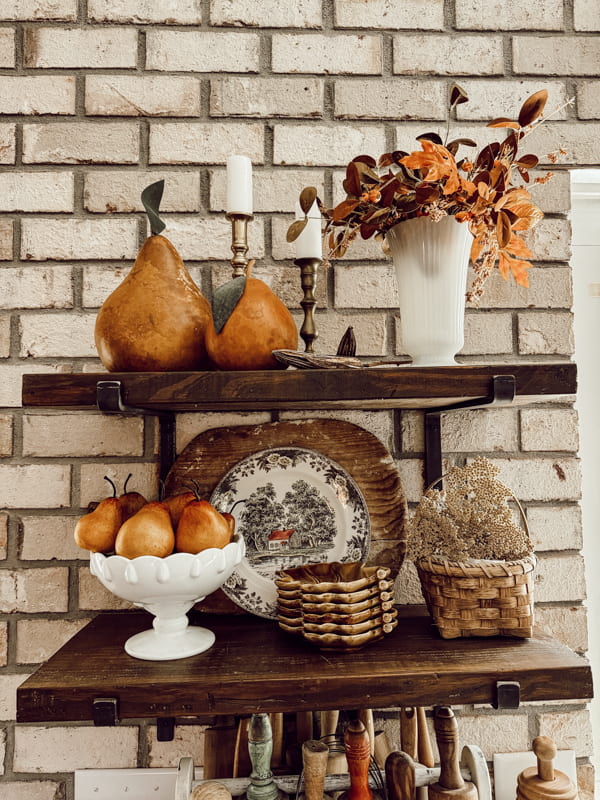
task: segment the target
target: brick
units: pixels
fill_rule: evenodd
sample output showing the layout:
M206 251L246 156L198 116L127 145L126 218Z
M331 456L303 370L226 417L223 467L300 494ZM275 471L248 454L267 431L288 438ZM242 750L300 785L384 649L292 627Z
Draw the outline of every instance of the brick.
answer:
M11 260L13 251L13 220L0 218L0 260Z
M515 36L512 41L513 47L513 65L515 73L539 74L544 76L561 75L585 75L596 76L598 72L598 63L600 63L600 42L597 37L589 36L550 36L544 37L528 36Z
M380 119L442 119L446 118L447 98L447 86L440 81L432 81L427 84L427 90L423 91L422 83L415 80L401 79L379 80L337 80L335 84L335 100L334 113L337 118Z
M489 121L497 117L507 117L511 119L516 119L520 109L525 100L540 89L540 81L524 80L486 80L463 80L460 84L469 97L469 102L456 107L457 120L480 120ZM548 91L548 98L546 108L553 111L563 105L568 98L564 82L554 82L544 82L543 88ZM568 108L562 108L560 112L553 114L553 119L566 119L568 115Z
M576 555L561 555L559 556L546 556L539 558L535 573L534 586L534 598L537 603L560 601L580 601L585 599L585 574L583 557Z
M465 342L463 347L460 351L460 355L498 355L511 353L513 349L512 315L507 313L496 313L488 314L484 312L465 314L464 338Z
M382 28L394 30L406 29L433 30L442 30L444 26L444 5L443 0L371 0L367 3L350 0L334 0L334 19L336 27L349 28Z
M46 20L77 21L77 0L3 0L0 10L0 20Z
M227 260L232 257L231 248L231 223L222 216L218 218L182 217L171 216L166 220L167 226L163 233L175 246L183 260ZM248 235L249 251L252 257L262 258L265 252L263 230L259 222L255 219L254 223L250 226Z
M7 556L8 534L9 515L3 512L0 516L0 557L3 561Z
M409 36L400 34L393 37L393 74L415 75L419 74L446 75L504 75L504 65L502 39L498 36L468 36L454 35L450 37L446 34L416 35Z
M408 459L404 458L397 461L396 463L406 498L409 503L418 503L424 491L423 474L423 467L421 459L411 458Z
M574 501L581 497L579 463L576 459L567 457L553 458L538 458L508 458L504 459L496 458L491 459L500 469L498 479L510 488L521 501Z
M13 570L0 570L0 610L4 613L22 612L27 613L40 613L65 612L68 607L68 569L64 567L50 567L41 569Z
M530 312L518 313L518 330L519 354L551 354L571 355L574 350L572 315L566 312Z
M21 344L20 353L23 358L65 357L98 357L94 341L94 333L95 315L91 314L71 313L59 313L57 314L38 314L22 315L20 321Z
M197 78L185 76L137 76L94 75L86 77L85 94L85 107L87 115L138 116L161 116L194 117L200 114L200 82Z
M21 259L26 260L48 260L111 259L134 258L137 254L137 220L132 218L122 219L65 219L29 218L22 221Z
M177 452L180 453L183 449L194 437L207 430L222 427L230 427L242 425L258 425L271 421L270 412L245 412L203 413L188 413L179 415L176 434L176 444Z
M1 414L0 417L0 457L6 457L12 455L13 451L13 417L10 415Z
M0 666L4 667L7 663L8 630L6 621L5 622L0 623Z
M489 278L485 286L484 293L478 308L558 308L569 309L572 304L572 275L570 267L545 267L535 266L528 272L529 282L529 288L521 287L511 281L504 281L497 271Z
M578 427L578 415L574 409L523 409L520 414L521 424L521 441L523 450L548 450L577 452L579 446Z
M337 409L333 411L315 410L282 412L281 419L296 420L318 418L343 420L363 428L376 436L391 451L394 447L394 412L386 410L377 412L358 410L343 410Z
M537 184L533 186L530 184L533 201L546 213L559 214L565 214L569 212L571 207L571 195L570 174L568 170L552 169L553 177L546 184ZM532 170L530 173L532 180L542 176L548 172L548 170Z
M24 373L48 373L63 372L68 369L63 365L46 365L19 362L0 366L0 407L19 407L21 404L21 395L22 377Z
M382 313L355 315L350 314L318 315L316 321L319 333L318 346L318 351L325 353L335 353L340 340L349 325L353 325L357 344L357 355L362 356L370 356L377 357L384 356L387 352L388 335L386 328L386 315ZM301 316L298 322L298 328L301 323Z
M600 124L590 123L583 125L578 125L571 122L553 122L549 121L537 129L530 140L530 146L540 157L541 163L549 163L545 154L555 152L561 147L567 154L559 159L561 166L568 165L584 166L589 165L595 167L598 163L599 156L598 145L600 138Z
M9 508L59 508L68 506L70 502L70 467L66 465L19 465L15 464L7 465L0 464L0 491L2 495L2 501L0 505Z
M512 409L473 409L469 411L457 411L444 415L442 419L442 452L506 452L517 449L518 435L518 426L516 414ZM424 451L423 428L423 417L420 411L403 411L401 418L401 440L403 453L419 453Z
M89 568L79 568L78 574L79 578L79 608L85 610L103 611L128 609L133 607L131 603L118 597L103 586L97 578L90 573Z
M53 515L49 516L41 515L32 516L22 515L20 521L22 533L19 551L20 560L70 560L87 558L87 553L77 546L74 539L74 529L78 517Z
M23 673L11 674L5 672L0 675L0 719L14 721L16 718L16 690L24 681L29 676Z
M382 74L382 42L380 36L363 34L359 35L341 34L334 36L325 36L318 34L305 34L301 35L277 33L272 38L272 71L278 73L347 74Z
M600 0L574 0L574 28L578 31L600 31Z
M115 484L122 486L124 481L131 472L132 476L129 481L128 488L139 492L149 501L157 499L157 464L153 462L145 463L136 462L128 463L119 462L112 465L99 463L81 464L80 469L80 491L79 504L82 509L86 508L90 502L96 502L107 496L107 483L103 476L108 476Z
M205 164L226 163L227 158L232 152L248 155L254 164L264 163L264 130L261 124L234 122L214 122L206 123L188 123L178 122L166 124L154 123L150 129L150 164L176 164L183 163Z
M577 114L580 119L600 119L600 100L598 90L598 81L588 81L577 85Z
M582 533L581 510L578 505L554 506L548 504L541 506L530 506L527 510L527 518L531 537L536 551L559 550L580 550L582 546Z
M573 749L578 757L588 756L592 755L592 735L589 710L584 709L567 712L554 712L540 713L538 717L539 725L539 735L547 736L552 739L558 749Z
M177 767L182 753L197 753L202 754L204 750L204 726L194 725L176 725L173 740L166 742L157 740L156 726L148 726L146 733L148 752L148 767L154 768Z
M22 619L17 622L17 637L16 654L17 664L33 664L44 663L90 620L84 619L71 620L61 619L57 620L39 619Z
M323 196L324 176L323 170L287 169L270 168L266 170L253 170L253 195L255 212L295 212L298 197L302 189L306 186L315 186L320 195ZM210 170L210 210L222 212L226 210L226 192L227 180L226 169ZM286 226L292 220L285 220Z
M0 211L5 212L72 212L74 208L74 178L72 172L28 172L20 171L16 173L6 173L0 174Z
M274 163L280 165L287 164L311 166L346 165L352 158L361 153L382 153L385 149L385 134L382 127L361 127L346 125L336 127L314 124L309 127L299 124L274 125Z
M64 797L66 791L64 782L58 782L47 780L41 780L39 781L26 779L22 781L5 781L0 784L0 800L58 800L60 797Z
M16 126L13 124L0 124L0 164L13 164L15 161L16 148L15 150L15 134Z
M107 298L117 287L121 283L131 270L131 264L120 266L104 266L100 265L86 266L83 269L82 304L83 308L99 308Z
M211 80L210 115L216 117L226 116L231 117L323 117L324 89L323 80L316 78L249 78L237 77L216 78Z
M398 293L395 273L391 265L379 266L349 266L335 265L334 304L336 308L398 308Z
M15 66L15 47L14 40L15 34L13 29L7 28L2 28L0 31L0 67L5 68L11 68Z
M594 765L590 763L577 764L576 777L579 800L594 800L595 796L596 773Z
M137 61L137 30L133 28L105 28L95 27L63 29L56 27L27 29L24 34L24 65L30 68L135 68Z
M10 335L11 321L9 315L0 315L0 358L8 358L10 354Z
M23 163L137 163L139 146L139 129L137 123L129 122L85 122L30 124L23 125Z
M571 255L571 225L570 220L558 218L551 218L545 217L531 230L524 232L523 238L533 253L534 260L559 261L567 261Z
M521 752L530 750L530 744L528 726L528 715L524 713L515 713L511 714L506 712L501 714L470 715L466 713L461 713L458 722L461 742L476 742L483 752L485 759L491 761L495 753Z
M46 727L22 726L15 730L15 742L13 767L15 772L40 773L54 773L71 772L76 769L129 768L137 766L138 726L120 725L110 728L77 726L73 728L63 727Z
M455 12L456 16L456 27L460 29L485 30L517 30L521 29L544 30L562 30L564 25L562 0L517 0L510 4L510 8L501 0L457 0Z
M233 72L250 73L259 71L260 57L260 40L258 34L243 32L172 31L166 30L149 30L146 39L146 69L153 70L207 72Z
M78 413L46 415L30 414L23 418L23 455L28 456L51 457L136 456L144 455L144 423L142 418L126 416Z
M88 20L96 22L150 23L157 23L177 25L196 25L202 22L200 3L196 0L180 0L164 3L153 0L87 0Z
M6 729L0 729L0 774L4 775L5 772L4 765L6 754ZM0 784L0 786L4 786L4 784ZM12 800L12 797L9 798Z
M141 198L141 193L145 187L160 179L165 181L164 192L160 207L161 212L196 212L200 210L200 177L197 171L182 172L166 171L155 172L145 171L125 172L121 170L100 170L86 173L84 177L84 190L83 197L84 207L87 211L99 213L121 213L142 212L144 208Z
M538 606L535 610L535 625L543 632L555 638L575 651L582 653L586 651L588 647L587 622L587 615L585 606L558 606L544 607Z
M292 4L283 4L276 0L262 0L259 4L253 0L210 0L210 16L212 25L252 27L276 27L319 28L322 24L321 0L299 0Z

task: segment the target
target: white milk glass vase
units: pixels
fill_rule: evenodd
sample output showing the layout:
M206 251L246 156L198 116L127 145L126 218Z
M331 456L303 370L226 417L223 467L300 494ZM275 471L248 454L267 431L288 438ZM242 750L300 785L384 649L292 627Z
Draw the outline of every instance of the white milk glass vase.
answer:
M456 364L454 356L462 349L464 342L464 317L467 271L473 237L467 223L458 222L450 215L434 223L427 217L414 218L399 223L388 231L386 236L396 273L399 298L403 350L410 355L414 366L443 366Z

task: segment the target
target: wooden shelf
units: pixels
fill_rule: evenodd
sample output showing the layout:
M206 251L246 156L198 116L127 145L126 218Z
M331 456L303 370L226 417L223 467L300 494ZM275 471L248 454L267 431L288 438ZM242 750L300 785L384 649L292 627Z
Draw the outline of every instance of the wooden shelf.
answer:
M129 636L151 626L151 616L142 611L102 612L17 689L17 722L92 720L95 697L117 698L119 719L206 715L248 714L259 711L277 711L398 707L436 704L495 703L497 681L519 681L522 701L588 699L592 697L591 669L586 660L540 632L528 640L507 638L443 640L433 631L429 616L402 609L399 625L390 635L355 654L318 651L297 637L282 632L274 622L247 615L219 616L193 612L192 621L216 632L216 644L208 651L198 656L167 662L144 662L128 656L122 647Z
M33 374L23 375L23 406L28 407L54 407L82 409L96 406L98 381L120 381L122 401L125 405L148 411L203 411L341 408L434 408L491 396L493 377L499 375L514 375L517 402L549 399L554 396L574 395L576 391L576 364L552 363L491 364L481 365L466 364L448 367L406 367L359 369L295 370L235 372Z

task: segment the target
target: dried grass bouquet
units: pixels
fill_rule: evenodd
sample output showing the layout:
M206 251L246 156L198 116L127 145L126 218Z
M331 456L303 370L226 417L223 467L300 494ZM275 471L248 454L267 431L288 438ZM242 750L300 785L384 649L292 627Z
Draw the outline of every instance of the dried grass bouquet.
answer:
M478 457L465 466L452 468L444 478L444 489L429 488L422 497L414 515L408 525L408 556L415 561L422 557L441 556L451 561L460 561L466 559L489 559L511 561L524 558L532 553L533 547L526 527L516 524L509 502L515 500L513 493L496 478L499 469L484 457Z

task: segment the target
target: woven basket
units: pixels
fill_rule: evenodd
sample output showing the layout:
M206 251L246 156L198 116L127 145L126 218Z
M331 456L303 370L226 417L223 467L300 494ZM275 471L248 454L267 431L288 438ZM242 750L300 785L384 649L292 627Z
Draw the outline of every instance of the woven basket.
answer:
M481 560L475 559L456 562L437 556L419 558L416 565L428 610L442 637L446 638L496 636L531 637L533 628L533 576L536 560L534 555L514 561Z
M508 561L479 559L449 560L442 556L421 557L415 562L427 608L443 638L506 636L527 638L532 636L534 611L533 590L533 575L537 560L533 554L520 559ZM519 511L524 528L529 538L527 518L519 501L513 494L513 499ZM427 490L439 482L440 478L432 483Z

